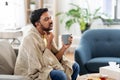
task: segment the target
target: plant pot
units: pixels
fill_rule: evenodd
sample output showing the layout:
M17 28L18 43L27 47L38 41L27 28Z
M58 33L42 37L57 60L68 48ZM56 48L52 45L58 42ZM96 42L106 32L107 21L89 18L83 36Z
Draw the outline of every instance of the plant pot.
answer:
M34 4L30 4L30 10L35 10L36 9L36 5Z
M92 24L86 23L86 25L85 29L80 32L82 33L89 29L91 25Z

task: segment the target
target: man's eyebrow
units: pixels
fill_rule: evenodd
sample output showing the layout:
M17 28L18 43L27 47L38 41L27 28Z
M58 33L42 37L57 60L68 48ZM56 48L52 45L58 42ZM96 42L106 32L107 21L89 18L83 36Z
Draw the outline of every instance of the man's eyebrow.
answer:
M45 17L39 18L44 20L45 19L51 19L51 16L47 17L49 16Z

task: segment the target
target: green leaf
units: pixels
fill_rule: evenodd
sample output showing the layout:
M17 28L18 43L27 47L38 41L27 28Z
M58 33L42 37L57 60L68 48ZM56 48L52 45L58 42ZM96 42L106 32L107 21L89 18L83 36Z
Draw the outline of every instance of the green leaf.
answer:
M73 9L69 10L66 14L67 16L76 17L76 18L80 17L80 11L76 9Z
M69 4L77 8L81 9L78 5L71 3Z
M66 22L66 29L68 29L69 30L71 26L74 22L75 21L71 19L67 21Z
M85 30L86 28L86 22L82 19L80 22L80 28L81 30Z
M96 16L100 10L100 8L98 8L98 10L97 8L93 14L93 16Z
M78 7L80 6L72 3L69 4L73 6L73 8L65 12L60 12L56 14L56 16L60 16L61 15L60 23L61 21L61 23L65 23L65 28L69 30L72 25L72 24L77 23L80 25L80 30L83 30L81 31L86 30L86 24L90 24L92 20L101 18L101 20L103 15L103 17L107 15L104 13L100 13L99 10L100 12L100 8L94 9L96 10L92 13L90 13L90 10L86 8L84 8Z
M64 14L63 12L59 12L55 15L58 16Z

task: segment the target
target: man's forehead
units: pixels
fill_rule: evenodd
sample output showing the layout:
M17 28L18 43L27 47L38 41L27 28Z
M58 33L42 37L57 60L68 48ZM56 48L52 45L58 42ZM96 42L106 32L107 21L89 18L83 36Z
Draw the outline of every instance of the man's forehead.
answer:
M47 17L51 17L50 16L49 12L44 12L41 16L41 18Z

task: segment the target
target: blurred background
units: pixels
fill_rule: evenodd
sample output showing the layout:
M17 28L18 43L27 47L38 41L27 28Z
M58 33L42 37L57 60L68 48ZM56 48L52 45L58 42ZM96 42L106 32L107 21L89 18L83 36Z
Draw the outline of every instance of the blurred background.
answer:
M29 18L31 14L32 11L39 8L45 7L49 9L50 13L53 18L54 24L54 29L53 31L55 35L55 40L58 46L60 47L61 45L61 34L67 33L71 33L73 36L73 42L72 46L70 50L73 52L76 47L78 43L79 45L80 36L82 35L81 31L80 26L77 22L73 23L70 27L70 29L66 29L65 27L66 25L64 20L61 24L61 18L65 18L62 16L56 16L57 13L62 12L67 12L71 9L73 9L76 7L72 5L69 5L72 3L78 6L79 6L79 8L87 10L90 15L87 17L90 17L91 19L89 20L90 24L90 28L88 29L96 29L107 28L105 29L111 28L111 29L115 28L119 29L120 28L119 23L120 25L120 0L0 0L0 37L2 39L6 36L8 37L7 39L16 38L17 38L20 42L23 35L21 33L19 36L15 36L16 33L11 34L14 36L10 37L6 35L8 35L10 34L6 33L9 29L11 32L11 33L15 31L22 31L22 33L26 32L29 28L31 26L32 26L29 20ZM98 9L99 8L99 13L103 13L107 15L107 18L106 16L98 15L103 17L103 18L96 19L92 19L90 16L91 14L95 13L96 9ZM107 22L109 16L112 22L111 23ZM70 19L71 18L67 17L66 20ZM87 21L88 20L84 21L87 22ZM20 35L20 39L19 37ZM103 19L104 18L104 21Z

